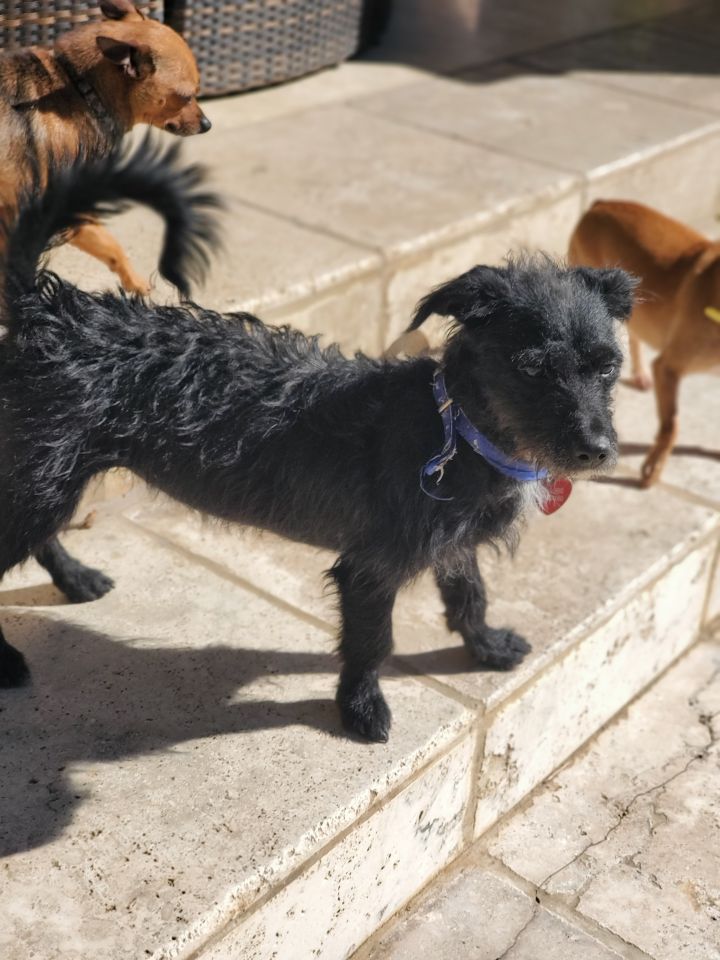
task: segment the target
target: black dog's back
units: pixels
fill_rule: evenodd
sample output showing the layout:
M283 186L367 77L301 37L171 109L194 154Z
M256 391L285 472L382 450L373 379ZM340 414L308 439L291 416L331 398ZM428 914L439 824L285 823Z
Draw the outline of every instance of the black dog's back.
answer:
M6 409L22 394L27 425L25 462L38 464L32 482L46 502L63 497L61 480L71 473L86 481L96 473L118 466L128 467L171 496L222 519L258 525L304 541L339 550L374 537L373 527L386 521L383 515L417 487L415 463L441 436L433 430L421 454L415 449L413 420L433 403L427 389L434 365L425 360L400 365L359 356L348 360L333 346L322 350L315 339L286 328L272 329L247 313L222 316L192 305L157 307L119 294L87 294L47 273L40 279L37 296L18 306L23 334L0 347L0 396L6 396ZM412 490L389 476L384 497L378 497L378 468L387 461L385 445L395 445L397 463L409 455L411 466L406 474ZM55 437L64 438L56 447L51 467L32 453Z

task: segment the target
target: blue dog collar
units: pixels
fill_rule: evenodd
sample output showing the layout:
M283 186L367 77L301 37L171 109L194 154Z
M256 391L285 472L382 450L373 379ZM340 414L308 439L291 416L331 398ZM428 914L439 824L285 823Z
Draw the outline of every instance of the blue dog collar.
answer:
M508 457L496 447L474 426L460 407L455 405L448 395L443 373L439 368L433 377L433 393L443 425L444 435L443 448L422 467L420 475L420 486L424 493L436 500L451 500L452 498L438 496L425 487L425 478L439 473L436 484L441 482L446 464L457 454L457 435L465 439L472 449L503 475L522 483L540 481L549 476L546 469L537 469L528 463Z

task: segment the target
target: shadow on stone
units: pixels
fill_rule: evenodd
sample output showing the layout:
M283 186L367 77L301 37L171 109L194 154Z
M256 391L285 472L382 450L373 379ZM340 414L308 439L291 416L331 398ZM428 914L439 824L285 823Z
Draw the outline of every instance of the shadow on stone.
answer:
M473 75L471 68L513 57L520 73L539 69L557 73L596 71L604 73L697 75L716 76L718 72L717 51L720 35L714 2L694 4L688 9L670 11L660 3L631 4L598 3L593 0L556 0L550 18L545 7L530 0L416 0L393 0L387 29L372 49L361 53L362 59L408 64L431 73L454 74L463 69L468 74L457 78L469 83L485 83L489 78L481 73Z
M64 829L85 797L74 791L69 774L73 766L116 762L133 755L160 753L195 739L303 724L334 737L344 736L334 700L328 699L296 700L242 699L242 690L257 679L290 674L335 673L337 665L333 654L268 651L221 646L161 648L113 640L105 635L29 613L3 618L8 640L22 650L31 668L32 685L0 694L0 857L47 843ZM140 783L137 803L152 802ZM242 766L242 750L236 761Z
M671 456L676 457L697 457L720 461L720 451L716 450L712 450L698 445L688 445L678 444L673 448ZM628 442L619 444L619 451L621 456L645 455L651 450L651 445L646 443L639 443Z

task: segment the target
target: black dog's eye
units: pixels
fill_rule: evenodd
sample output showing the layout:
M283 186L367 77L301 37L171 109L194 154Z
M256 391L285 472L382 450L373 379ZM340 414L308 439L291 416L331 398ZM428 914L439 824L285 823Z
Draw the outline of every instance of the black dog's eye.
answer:
M531 378L536 378L540 376L542 372L542 368L538 365L525 365L518 368L518 370L524 377Z
M616 369L615 364L611 363L601 368L599 372L600 378L607 379L614 375Z

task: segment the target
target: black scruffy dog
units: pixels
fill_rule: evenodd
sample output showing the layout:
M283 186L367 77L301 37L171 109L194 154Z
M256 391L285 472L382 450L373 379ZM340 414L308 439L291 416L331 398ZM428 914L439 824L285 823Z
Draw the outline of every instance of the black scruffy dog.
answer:
M426 568L432 566L446 606L448 627L458 631L479 665L508 670L530 649L519 635L487 626L485 589L475 560L478 544L510 539L525 506L543 499L543 468L554 476L593 471L615 460L616 437L611 418L611 393L622 358L613 327L631 311L632 280L620 270L564 269L544 257L511 262L504 268L478 267L432 292L420 305L414 326L434 312L455 317L456 325L439 367L435 360L379 361L360 355L351 360L290 329L272 329L247 314L221 316L196 306L162 307L121 295L85 293L45 272L35 277L38 256L51 235L106 198L142 197L143 177L161 181L161 159L151 157L122 172L116 161L78 171L56 182L50 197L26 208L10 239L8 305L10 332L0 351L0 574L39 549L68 521L88 480L97 472L123 465L182 503L224 520L256 526L339 553L331 573L338 587L342 620L339 704L346 727L373 741L387 740L391 715L378 685L378 672L392 645L391 613L397 590ZM494 465L462 439L448 439L449 421L459 410L501 460ZM8 686L21 680L25 668L20 654L5 642L0 649L0 681ZM174 279L181 284L191 241L180 225ZM435 375L442 369L450 402Z

